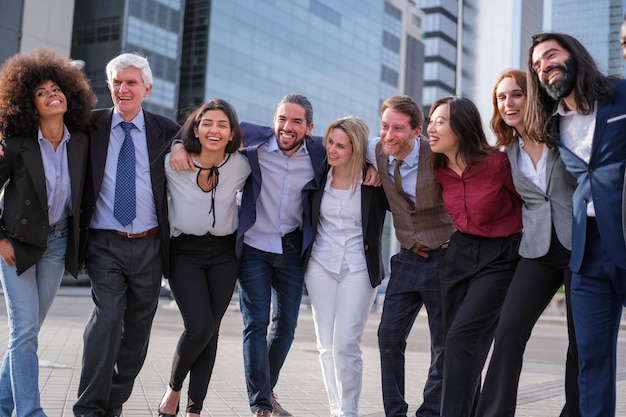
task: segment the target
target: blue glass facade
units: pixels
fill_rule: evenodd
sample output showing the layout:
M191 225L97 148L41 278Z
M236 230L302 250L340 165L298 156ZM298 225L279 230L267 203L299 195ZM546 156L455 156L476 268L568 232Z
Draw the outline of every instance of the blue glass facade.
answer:
M242 120L263 124L271 124L276 104L282 96L292 92L304 94L311 100L314 110L315 134L323 135L328 124L336 118L348 115L356 115L365 119L374 133L379 129L379 95L381 88L382 48L384 4L382 0L350 1L337 2L333 0L232 0L211 2L209 33L208 58L206 62L205 99L216 97L224 98L233 104Z
M612 74L625 75L622 54L619 39L619 33L626 9L626 0L596 0L592 2L584 0L552 0L552 31L567 33L577 38L593 56L600 71L606 74Z

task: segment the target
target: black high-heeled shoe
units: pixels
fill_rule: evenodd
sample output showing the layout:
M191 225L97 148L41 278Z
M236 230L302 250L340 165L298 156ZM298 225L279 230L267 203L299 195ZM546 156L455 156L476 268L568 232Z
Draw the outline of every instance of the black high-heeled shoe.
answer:
M179 411L179 407L180 401L177 403L176 412L175 414L166 414L161 411L159 406L158 413L158 417L175 417L178 415Z

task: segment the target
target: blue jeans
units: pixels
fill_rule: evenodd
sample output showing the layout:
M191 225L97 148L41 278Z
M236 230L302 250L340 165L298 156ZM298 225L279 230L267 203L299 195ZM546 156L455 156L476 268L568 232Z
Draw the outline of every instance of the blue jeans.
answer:
M50 226L47 243L47 248L40 260L18 277L15 266L9 266L1 259L0 278L3 287L9 326L9 340L6 352L0 368L0 416L11 416L13 409L19 417L45 416L40 404L38 381L39 374L37 353L38 345L38 334L59 287L65 269L64 264L68 234L67 222L63 221Z
M269 397L278 380L279 373L293 341L303 292L304 276L301 265L301 233L290 233L283 238L283 254L275 254L266 252L244 245L239 278L239 289L240 307L243 317L244 326L243 335L243 351L246 382L251 410L266 409L271 411L272 407ZM271 327L268 335L268 327L270 323L270 305L272 305Z

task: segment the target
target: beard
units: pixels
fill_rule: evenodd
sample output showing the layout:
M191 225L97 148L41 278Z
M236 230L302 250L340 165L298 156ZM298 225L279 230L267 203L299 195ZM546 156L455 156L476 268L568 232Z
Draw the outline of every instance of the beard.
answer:
M569 95L574 87L577 75L578 75L577 69L577 65L574 59L571 57L566 60L565 65L557 65L553 67L562 70L562 75L551 84L545 81L541 81L541 87L553 100L557 101Z
M288 152L293 150L299 147L304 143L305 137L302 138L298 140L296 140L291 144L287 146L284 146L278 139L277 142L278 148L283 152Z

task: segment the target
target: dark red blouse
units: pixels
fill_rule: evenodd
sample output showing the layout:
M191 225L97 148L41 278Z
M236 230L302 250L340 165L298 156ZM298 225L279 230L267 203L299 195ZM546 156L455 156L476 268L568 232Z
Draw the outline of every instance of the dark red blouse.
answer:
M503 152L493 151L486 159L466 168L461 177L448 167L435 169L433 173L438 182L442 185L444 206L450 215L457 230L464 233L485 237L505 237L522 231L521 199L515 190L512 179L510 167L507 156Z

